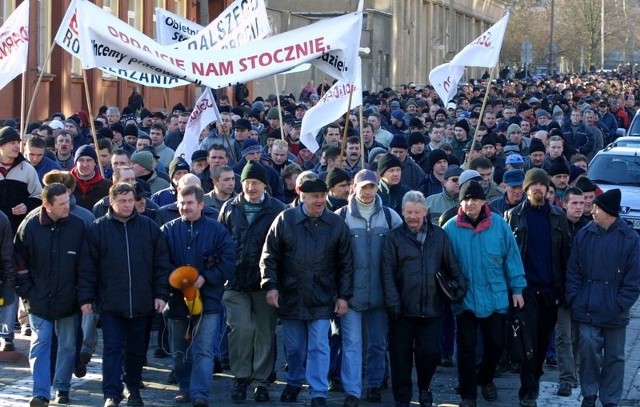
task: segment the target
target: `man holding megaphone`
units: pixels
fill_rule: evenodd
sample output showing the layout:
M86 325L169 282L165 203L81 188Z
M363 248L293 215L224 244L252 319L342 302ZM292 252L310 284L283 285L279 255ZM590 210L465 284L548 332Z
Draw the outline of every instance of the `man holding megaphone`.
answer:
M169 283L173 287L165 312L169 329L170 350L173 357L175 374L179 389L174 401L181 403L191 402L193 406L209 406L209 392L212 382L214 340L219 337L220 320L222 313L222 305L221 301L225 282L233 275L235 268L235 244L228 230L218 222L203 215L204 203L204 192L199 186L191 185L179 190L177 200L180 217L162 226L162 231L166 239L172 263L176 268L169 278Z

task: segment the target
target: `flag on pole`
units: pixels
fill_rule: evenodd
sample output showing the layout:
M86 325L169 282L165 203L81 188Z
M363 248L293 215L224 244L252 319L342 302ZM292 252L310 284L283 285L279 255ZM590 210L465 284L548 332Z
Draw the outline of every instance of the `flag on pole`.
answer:
M498 62L500 53L510 14L508 12L504 17L464 48L448 63L443 64L436 67L430 72L429 77L430 82L445 104L454 97L457 92L457 85L464 72L465 67L469 66L476 67L495 67Z
M183 157L191 166L191 156L198 148L200 141L200 135L202 131L209 123L216 122L222 122L219 110L212 93L211 88L207 88L196 102L192 111L185 129L185 133L182 141L176 149L174 157Z
M28 59L29 37L29 15L30 1L26 0L19 6L15 10L7 19L0 29L0 89L2 89L16 77L26 71Z

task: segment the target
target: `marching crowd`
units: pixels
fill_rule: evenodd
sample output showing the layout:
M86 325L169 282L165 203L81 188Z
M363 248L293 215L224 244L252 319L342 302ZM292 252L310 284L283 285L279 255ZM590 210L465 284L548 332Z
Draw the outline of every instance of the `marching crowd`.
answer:
M0 129L0 255L2 271L0 350L13 351L14 322L31 336L29 359L33 378L32 406L48 406L52 386L56 403L69 404L72 375L83 376L96 348L99 322L103 341L102 389L106 406L144 406L140 390L153 324L159 329L155 355L172 357L177 402L208 407L214 370L227 369L235 379L231 400L244 401L250 388L255 402L271 401L270 385L275 379L276 325L280 322L287 369L281 403L295 402L305 383L309 386L312 407L325 406L329 389L345 392L344 407L357 407L360 401L383 403L382 391L390 379L394 405L409 407L413 393L412 370L417 376L418 403L423 407L434 404L430 383L439 366L457 366L461 407L474 407L479 394L490 403L499 397L494 378L503 365L513 368L520 374L519 405L535 407L548 350L556 351L561 398L580 384L583 406L617 407L622 395L625 335L630 309L640 294L640 243L638 235L620 216L621 191L615 187L604 192L585 175L591 158L629 126L640 101L640 91L634 78L613 75L553 76L537 81L472 82L461 87L455 99L444 105L430 86L406 85L363 95L363 122L356 110L317 133L318 151L310 151L300 140L301 120L330 86L308 84L297 99L293 94L232 100L224 95L218 98L222 121L210 124L200 135L200 148L189 157L173 157L182 140L191 112L180 102L169 112L149 112L138 94L127 107L103 106L94 119L81 110L68 117L58 111L45 120L26 124L23 135L16 120L5 119ZM97 143L91 135L91 120L96 128Z

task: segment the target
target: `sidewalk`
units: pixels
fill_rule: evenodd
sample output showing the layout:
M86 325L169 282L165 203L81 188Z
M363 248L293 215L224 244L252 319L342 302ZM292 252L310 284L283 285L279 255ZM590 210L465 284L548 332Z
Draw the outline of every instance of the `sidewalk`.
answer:
M25 406L30 399L32 382L28 364L29 338L16 334L16 352L0 352L0 406ZM627 333L625 379L623 399L619 407L640 406L640 302L632 307L631 320ZM146 406L180 406L172 400L177 391L177 386L165 384L171 368L171 358L160 359L153 357L153 346L149 353L149 365L144 368L143 379L147 387L141 391ZM87 375L80 379L72 377L71 406L81 406L100 407L103 403L101 388L101 345L90 363ZM580 407L581 401L579 389L574 389L571 397L563 398L555 395L557 388L557 369L546 367L540 388L539 407ZM432 383L435 405L442 407L458 406L459 397L455 392L457 381L457 369L453 368L439 368ZM518 374L506 373L495 380L499 393L498 402L487 403L479 395L478 406L513 407L518 405L517 393L519 385ZM229 396L233 386L232 377L227 373L215 375L214 385L211 391L212 406L237 406L239 403L232 403ZM270 388L272 402L261 404L265 407L288 405L279 402L279 396L284 386L284 363L282 359L283 351L278 349L279 358L276 365L278 381ZM394 406L391 390L387 389L383 394L383 404L373 404L361 402L362 406ZM328 404L333 407L341 406L344 399L343 393L329 393ZM310 405L310 401L307 391L302 391L297 403L289 404L293 407ZM252 398L251 387L245 405L256 405ZM155 331L150 344L155 344Z

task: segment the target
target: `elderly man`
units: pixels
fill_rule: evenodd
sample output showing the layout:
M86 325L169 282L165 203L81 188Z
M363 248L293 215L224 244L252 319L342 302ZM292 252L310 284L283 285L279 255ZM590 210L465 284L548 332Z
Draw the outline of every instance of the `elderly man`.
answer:
M460 385L461 407L476 407L477 385L480 384L482 397L491 402L497 400L497 389L493 381L495 370L504 346L504 329L507 312L511 298L514 307L522 308L524 304L522 292L526 285L523 266L513 234L501 216L492 212L487 204L484 189L480 183L472 180L463 184L460 193L460 209L456 217L450 219L443 228L451 240L456 258L460 260L463 275L470 280L468 292L461 302L453 304L453 310L457 317L458 375ZM478 332L482 333L483 353L479 368L476 370L476 349Z
M288 363L287 384L281 395L281 402L295 402L305 380L310 385L311 407L326 407L329 366L329 333L330 318L344 316L348 310L348 302L353 294L353 261L348 227L338 215L326 210L327 185L322 181L317 179L304 182L300 188L300 205L282 212L272 224L266 238L260 262L262 277L262 288L267 290L267 303L276 308L283 325L284 340Z
M573 320L577 322L579 331L580 375L581 392L584 397L582 407L595 407L598 396L604 407L617 406L620 402L623 388L625 365L625 345L626 327L629 322L630 309L637 300L640 293L640 242L637 233L619 216L621 196L620 189L612 189L595 198L592 211L593 221L579 231L574 240L567 269L566 298L571 308Z
M503 216L505 212L519 204L524 199L523 184L525 173L520 169L511 169L503 174L503 183L505 187L505 193L503 197L496 198L488 203L491 210Z
M435 280L435 273L439 271L457 283L465 291L466 284L448 238L442 230L427 220L428 207L425 198L418 191L409 191L404 197L402 202L404 225L388 233L382 252L382 274L385 304L388 310L390 319L389 342L390 361L393 395L397 407L409 407L412 393L411 373L414 357L418 380L419 402L421 407L430 407L434 401L430 386L431 380L440 360L440 347L436 345L439 341L443 308L443 299Z

